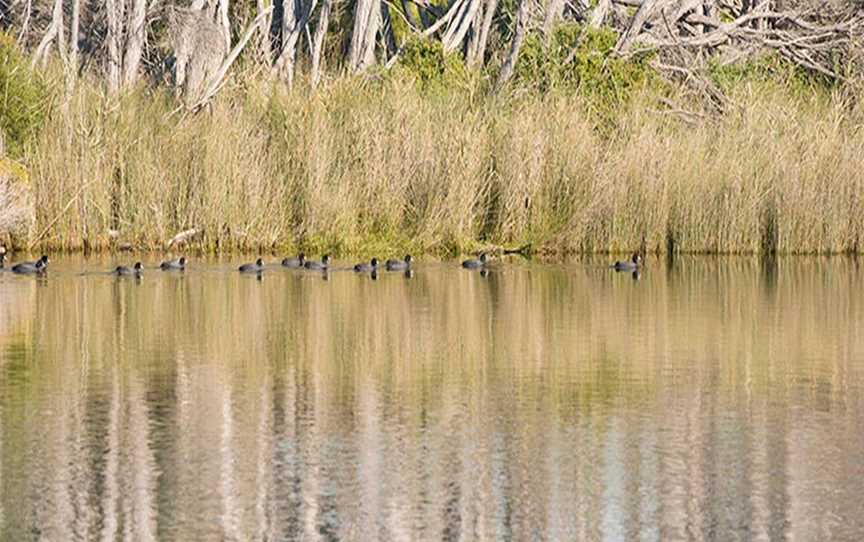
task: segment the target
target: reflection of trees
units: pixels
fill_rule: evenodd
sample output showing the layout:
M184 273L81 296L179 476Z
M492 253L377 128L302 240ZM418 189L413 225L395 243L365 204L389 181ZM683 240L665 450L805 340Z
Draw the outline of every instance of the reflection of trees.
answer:
M849 520L832 531L841 535L862 528L847 475L856 468L851 452L864 444L858 430L864 404L851 390L861 385L864 340L856 331L864 319L864 306L847 292L860 290L860 277L841 259L815 266L777 262L769 294L757 260L680 260L673 275L650 267L639 282L589 266L497 270L487 279L460 270L420 272L410 282L390 274L375 282L340 274L326 282L304 275L270 273L261 282L216 274L147 277L141 285L104 279L52 279L45 285L0 282L0 295L16 296L17 307L0 304L0 365L5 379L0 391L0 528L14 535L38 526L44 536L71 531L87 537L329 539L365 536L388 538L528 538L539 532L561 540L654 532L659 538L708 537L713 530L813 537L826 508Z

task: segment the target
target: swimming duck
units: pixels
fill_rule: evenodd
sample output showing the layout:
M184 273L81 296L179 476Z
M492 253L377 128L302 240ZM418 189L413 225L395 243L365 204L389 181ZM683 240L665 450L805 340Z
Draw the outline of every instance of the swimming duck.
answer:
M141 262L136 262L132 268L125 266L117 266L113 272L114 275L121 276L130 276L141 277L143 269Z
M172 260L164 261L160 264L160 268L164 271L169 270L178 270L182 271L185 270L186 257L182 257Z
M301 252L296 258L284 258L280 264L284 267L291 268L300 268L304 266L306 259L305 254Z
M326 271L329 267L330 259L329 255L323 255L321 262L313 261L305 261L304 267L309 270L324 270Z
M247 263L242 265L237 269L242 273L261 273L264 268L263 262L261 258L259 258L253 263Z
M485 253L482 253L478 259L469 259L462 262L462 267L468 269L476 269L485 267L487 263L487 257Z
M405 256L404 260L392 259L388 259L385 264L386 271L403 271L409 269L411 265L412 259L411 254Z
M353 270L356 272L372 272L376 271L378 266L378 259L373 257L369 263L359 263L354 266Z
M641 267L642 261L642 257L639 252L634 253L629 261L617 261L613 264L610 267L617 271L634 271Z
M43 273L47 270L48 260L48 256L43 255L40 259L32 262L23 262L13 265L12 272L18 274L39 274Z

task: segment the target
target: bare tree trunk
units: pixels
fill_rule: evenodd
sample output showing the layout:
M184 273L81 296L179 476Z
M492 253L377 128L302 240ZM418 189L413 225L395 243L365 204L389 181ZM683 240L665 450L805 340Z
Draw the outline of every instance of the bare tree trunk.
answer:
M271 33L272 23L272 9L262 23L260 35L260 41L258 47L258 53L264 63L269 67L273 61ZM260 15L272 6L272 0L257 0L257 11Z
M291 37L298 25L299 14L300 8L294 0L283 0L282 29L281 27L282 47L276 66L277 70L282 78L290 88L293 84L294 67L295 59L295 49L294 45L291 41Z
M528 22L528 8L529 0L521 0L518 8L517 15L515 33L511 45L511 49L499 73L496 85L497 90L502 88L512 76L514 71L520 49L525 36Z
M457 49L462 43L474 19L482 0L469 0L459 14L457 14L456 19L453 21L442 39L443 45L445 51L451 51Z
M52 42L56 41L61 58L65 61L66 57L63 17L63 0L55 0L53 8L51 22L45 34L36 49L32 61L34 66L48 57L46 56Z
M57 46L61 57L65 62L67 59L66 48L65 30L63 16L64 15L63 8L63 0L56 0L54 7L54 11L52 15L52 19L56 20L57 28Z
M588 24L589 28L600 28L603 24L608 13L611 7L611 0L598 0L597 4L591 13Z
M486 4L484 9L483 18L477 39L477 46L473 58L468 58L468 65L473 67L484 63L486 50L495 12L497 11L498 0L486 0Z
M441 39L442 44L447 51L453 35L461 24L473 0L456 0L450 7L447 14L444 18L439 19L438 23L446 23L446 29ZM449 19L446 17L453 14Z
M227 40L222 25L216 22L212 11L205 8L197 10L191 9L175 8L170 29L170 33L175 61L174 67L175 83L178 97L182 95L187 105L192 107L200 100L206 84L218 71L228 53L225 44ZM268 12L259 16L267 16ZM258 29L257 23L253 28Z
M67 107L69 99L74 94L79 64L79 46L78 42L79 36L80 22L81 0L72 0L72 7L69 42L69 58L65 70L66 101L62 106Z
M231 45L231 38L229 14L229 0L219 0L218 7L218 20L223 29L226 42L226 49L230 49Z
M465 48L465 61L468 66L472 66L476 64L477 55L479 46L479 39L480 31L485 16L486 0L480 0L478 9L471 23Z
M354 72L363 71L374 63L375 38L380 24L380 10L378 6L381 0L356 0L351 43L349 51L349 69Z
M121 85L122 51L122 45L123 39L122 35L123 27L122 29L123 14L125 10L125 0L106 0L107 24L108 66L108 82L109 94L113 96L118 93Z
M311 67L311 83L313 88L316 87L320 80L321 69L323 64L322 54L323 46L327 31L329 22L329 18L332 8L333 0L324 0L320 13L313 40Z
M218 93L230 68L242 51L245 46L255 33L263 22L272 12L272 9L259 14L256 18L245 31L214 73L207 79L206 86L199 100L191 105L190 109L197 109L203 106Z
M543 24L542 31L547 42L551 37L553 28L563 15L564 5L564 0L548 0Z
M290 88L293 84L296 60L296 47L302 32L307 23L312 12L317 4L317 0L306 0L306 4L295 5L293 0L285 0L284 7L282 37L282 50L276 65L276 70Z
M362 57L362 64L361 69L365 69L375 64L375 51L378 32L380 31L382 21L380 5L380 0L376 0L370 2L369 19L366 28L366 33L364 41L364 49Z
M380 2L381 22L381 32L383 36L386 47L386 53L385 57L388 58L396 54L398 48L396 42L389 11L389 6L387 2Z
M22 23L20 31L16 42L20 45L22 44L28 32L29 28L29 24L32 12L32 0L26 0L24 11L22 15Z
M125 57L123 62L124 76L124 85L128 87L133 85L138 81L140 61L143 55L143 50L146 36L145 27L147 7L147 0L133 0L126 31L127 38L126 43Z
M71 19L69 42L70 53L69 57L71 68L74 72L77 72L79 61L79 42L80 24L81 0L73 0ZM86 0L83 0L86 8Z
M636 12L628 29L621 35L615 48L615 52L622 52L627 50L632 42L641 32L644 25L657 9L667 2L667 0L644 0Z

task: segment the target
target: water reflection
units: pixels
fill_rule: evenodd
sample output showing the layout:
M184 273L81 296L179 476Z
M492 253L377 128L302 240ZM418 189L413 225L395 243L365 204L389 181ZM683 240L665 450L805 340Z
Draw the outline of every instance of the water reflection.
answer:
M776 259L769 269L757 259L676 258L670 266L651 260L637 283L629 273L613 274L599 262L548 265L498 265L486 276L435 263L418 268L411 281L397 272L371 277L346 273L265 272L263 280L239 276L228 262L172 274L149 271L142 282L74 276L82 262L58 259L46 281L0 274L0 539L87 540L129 538L146 540L545 539L549 540L727 538L856 539L864 530L864 476L859 451L863 449L864 305L860 300L862 273L852 260Z

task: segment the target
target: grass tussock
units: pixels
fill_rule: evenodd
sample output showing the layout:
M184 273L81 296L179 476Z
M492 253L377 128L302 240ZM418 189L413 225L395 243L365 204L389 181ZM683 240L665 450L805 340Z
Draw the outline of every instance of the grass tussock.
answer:
M591 102L572 94L467 99L463 91L428 93L401 78L375 84L342 78L313 94L301 90L285 93L255 80L227 89L208 111L190 116L174 112L176 105L166 93L140 90L109 104L97 86L82 82L70 102L53 110L26 155L36 204L36 224L30 238L48 247L72 249L110 247L112 230L138 247L160 247L177 232L193 227L203 231L195 240L205 249L327 250L344 253L404 249L418 252L470 250L482 244L532 244L536 250L598 252L631 250L645 240L649 250L722 253L774 251L804 253L860 252L864 223L862 208L864 157L862 111L838 96L793 93L777 86L739 84L725 114L691 123L660 113L651 93L640 93L617 111L614 129L609 129L608 116L594 114Z

